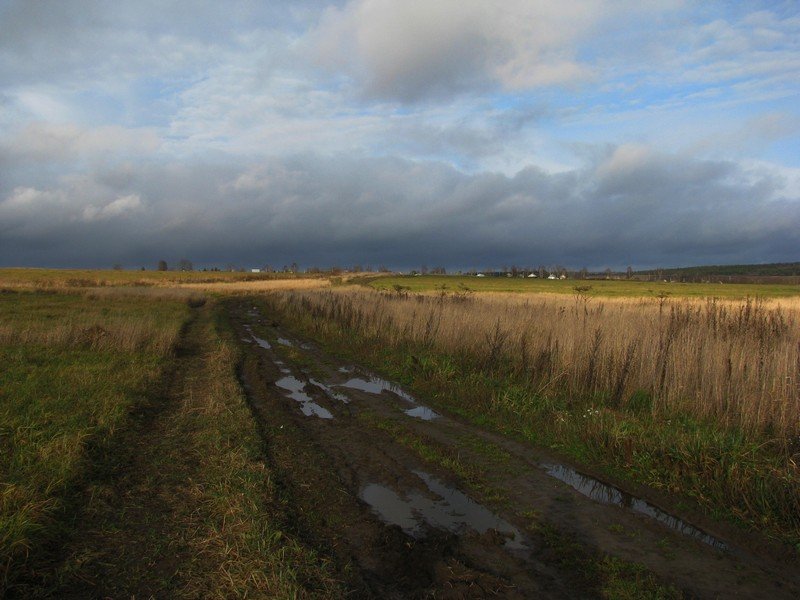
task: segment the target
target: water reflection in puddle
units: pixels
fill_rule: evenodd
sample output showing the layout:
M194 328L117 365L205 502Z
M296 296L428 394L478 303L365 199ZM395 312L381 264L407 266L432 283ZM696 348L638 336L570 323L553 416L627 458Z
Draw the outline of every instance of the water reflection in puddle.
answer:
M261 347L265 349L271 349L271 346L269 342L257 336L253 333L252 329L249 325L245 325L244 328L255 342Z
M294 345L291 341L285 338L279 337L277 339L278 343L284 346L291 347Z
M369 376L369 379L354 377L341 384L337 384L337 386L362 391L373 394L378 395L385 391L388 391L413 405L414 407L403 411L406 415L428 421L441 417L440 415L424 405L418 404L416 399L396 385L386 380L373 376ZM341 367L338 371L348 373L352 372L352 369Z
M334 390L329 386L312 378L313 379L309 379L310 383L320 388L331 398L344 403L347 404L351 401L345 394L338 392Z
M351 378L339 386L379 395L384 391L388 391L394 394L412 404L416 404L416 400L393 383L377 377L372 376L368 379L358 378Z
M415 537L419 537L424 534L424 524L436 528L444 529L457 534L461 534L470 529L482 534L491 529L506 537L504 547L510 550L522 550L526 548L522 534L519 530L461 492L444 484L433 476L421 471L413 471L438 499L432 499L416 491L412 491L402 497L390 488L377 484L369 484L361 491L361 498L371 506L375 512L384 522L399 526L404 532Z
M683 534L697 539L719 550L729 551L730 547L723 542L682 520L661 510L642 499L634 497L612 486L601 482L593 478L583 475L572 469L563 465L544 464L542 466L548 474L568 484L582 494L600 503L624 507L645 515Z
M328 410L314 402L313 399L304 392L305 384L301 381L294 377L289 375L276 381L276 385L282 389L289 392L289 397L299 403L301 411L305 416L316 416L323 419L332 419L333 415Z
M430 421L441 416L431 409L425 406L421 405L414 408L410 409L404 411L405 414L412 417L422 419L420 420Z

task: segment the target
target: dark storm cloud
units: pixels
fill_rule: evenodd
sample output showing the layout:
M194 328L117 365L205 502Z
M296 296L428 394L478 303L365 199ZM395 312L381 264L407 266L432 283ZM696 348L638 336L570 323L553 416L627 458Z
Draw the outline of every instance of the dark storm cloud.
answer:
M800 222L800 203L779 175L745 168L736 163L659 154L635 146L618 148L580 169L552 175L532 166L511 177L494 173L465 174L446 165L387 158L323 157L311 154L261 161L244 169L231 165L158 165L113 168L33 186L2 190L0 209L0 254L3 264L106 265L117 261L132 266L187 257L200 264L280 265L295 261L307 266L364 263L409 267L423 264L481 268L506 264L532 265L558 263L575 267L742 262L797 259L796 224Z

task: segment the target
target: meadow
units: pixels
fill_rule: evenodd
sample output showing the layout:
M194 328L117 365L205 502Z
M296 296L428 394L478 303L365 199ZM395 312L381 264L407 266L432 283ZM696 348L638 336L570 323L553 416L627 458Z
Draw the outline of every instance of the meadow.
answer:
M262 282L302 278L308 279L310 276L300 276L290 273L256 273L233 271L160 271L65 269L28 268L0 268L0 285L7 288L18 289L52 289L63 290L99 287L118 287L123 286L140 287L177 287L185 285L228 284L250 282Z
M437 278L402 278L438 291L424 294L411 293L388 278L369 282L383 290L355 289L280 293L270 296L277 310L308 334L408 384L435 403L475 421L555 449L614 474L678 495L710 513L798 544L800 538L800 302L797 298L728 300L713 298L634 297L616 293L604 298L578 291L555 294L484 294L439 286Z
M236 374L241 354L219 296L245 294L262 298L285 326L319 341L333 354L363 364L408 386L432 405L485 427L547 447L610 476L656 487L681 505L800 547L800 297L796 286L643 283L624 281L535 281L500 278L360 276L354 286L339 278L255 276L247 273L72 271L0 269L0 548L0 594L23 596L83 585L86 573L102 573L113 563L118 572L100 578L146 594L194 597L203 589L221 596L334 596L344 592L334 566L292 531L290 505L264 456L264 444ZM186 581L162 580L136 570L147 562L173 564L180 558ZM166 494L164 502L121 514L117 507L130 501L129 488L144 498ZM166 511L154 521L136 522L137 510L147 517ZM115 556L118 547L135 554ZM156 411L159 419L141 419Z
M455 293L486 292L573 295L575 287L589 287L588 295L602 297L658 298L663 297L707 298L712 297L731 299L759 298L795 298L800 296L800 286L788 284L734 284L714 282L704 283L687 283L614 279L606 280L602 279L582 280L573 279L555 280L513 277L481 277L461 275L387 276L361 276L358 281L375 289L391 291L399 289L414 293L436 292Z
M237 348L213 301L194 290L163 287L115 287L44 289L23 280L20 289L10 289L14 282L0 280L0 559L0 598L85 594L89 585L104 585L107 594L138 592L163 597L233 596L296 597L311 585L337 596L327 564L311 550L280 530L286 520L262 455L262 442L236 377ZM181 578L159 574L146 564L180 565ZM92 281L116 276L116 272L92 273Z
M134 404L157 384L190 310L185 299L150 295L127 296L86 293L66 294L4 291L0 298L0 432L0 583L15 562L24 559L35 544L56 533L51 526L62 509L67 490L84 475L88 445L112 436Z

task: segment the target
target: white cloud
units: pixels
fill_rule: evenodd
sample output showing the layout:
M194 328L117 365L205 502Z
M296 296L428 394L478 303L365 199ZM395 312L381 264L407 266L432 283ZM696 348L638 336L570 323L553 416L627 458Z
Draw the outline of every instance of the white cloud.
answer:
M71 123L31 122L7 137L5 141L0 143L0 152L9 157L35 162L56 161L72 161L84 159L105 160L112 156L116 157L146 154L156 151L161 143L155 130L148 128L131 129L117 126L84 127Z
M608 18L619 10L622 3L604 7L598 0L567 0L559 2L524 0L509 0L502 3L490 3L479 0L408 0L401 2L390 0L352 0L343 7L328 9L313 35L318 60L327 67L341 70L356 78L369 96L410 101L428 97L449 96L455 93L496 85L508 90L526 89L544 85L574 83L592 78L591 68L578 61L576 42L603 18Z
M82 214L83 221L93 221L109 219L121 216L127 213L133 212L141 209L143 205L139 196L134 193L129 195L120 197L102 206L91 205L84 208Z

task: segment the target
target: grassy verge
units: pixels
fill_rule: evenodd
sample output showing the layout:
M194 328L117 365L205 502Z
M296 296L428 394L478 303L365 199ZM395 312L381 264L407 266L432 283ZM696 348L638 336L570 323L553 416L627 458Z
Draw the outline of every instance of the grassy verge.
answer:
M780 411L791 408L797 390L787 389L786 402L762 403L758 388L735 405L729 401L734 389L720 395L726 411L739 410L737 418L724 419L709 409L703 396L685 401L686 387L674 387L676 402L666 402L657 385L653 390L615 385L614 381L630 382L624 343L617 359L599 343L603 338L593 332L606 313L599 306L578 316L576 332L588 332L585 339L576 336L574 356L565 351L557 329L545 342L549 353L539 357L534 346L520 342L520 354L508 349L509 331L503 328L504 322L527 324L548 307L491 305L494 319L506 319L483 326L474 319L468 321L472 330L457 331L458 323L471 319L469 304L459 300L451 325L439 327L451 309L433 299L362 300L312 294L271 296L271 307L306 334L323 342L330 350L370 366L412 387L432 403L458 413L477 423L549 447L618 476L660 489L710 514L768 534L796 546L800 541L800 475L796 462L798 424ZM682 376L680 359L689 353L695 331L689 327L686 339L676 337L672 349L676 358L668 362L664 357L668 349L656 333L653 357L666 385ZM742 356L757 357L767 343L754 336L751 348L749 325L741 330ZM559 348L562 356L586 359L568 361L544 378L541 371ZM704 385L711 376L708 353L695 364L703 367L695 380ZM738 334L732 325L718 339L731 344ZM402 313L392 309L389 302L406 303ZM784 361L793 351L789 344L786 354L775 354ZM653 321L657 326L661 317L657 306ZM765 418L763 426L746 419ZM664 317L665 330L669 332L669 318ZM604 369L618 374L603 376ZM528 351L528 361L519 357ZM653 308L642 306L643 313Z
M129 410L156 385L190 309L182 302L113 297L90 301L85 296L26 293L0 293L0 420L0 587L32 551L60 532L59 518L66 491L81 479L87 468L85 458L89 444L102 445L125 420Z
M214 306L168 292L160 295L110 289L100 294L0 293L0 465L0 596L18 597L45 596L238 597L332 597L345 595L328 560L287 533L285 510L263 457L261 440L236 378L237 350Z

